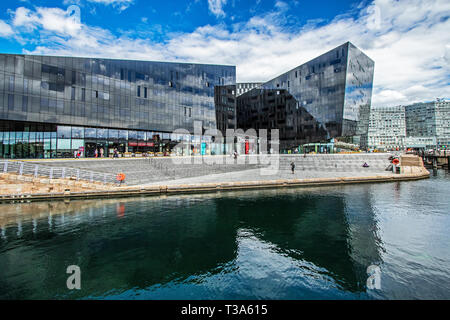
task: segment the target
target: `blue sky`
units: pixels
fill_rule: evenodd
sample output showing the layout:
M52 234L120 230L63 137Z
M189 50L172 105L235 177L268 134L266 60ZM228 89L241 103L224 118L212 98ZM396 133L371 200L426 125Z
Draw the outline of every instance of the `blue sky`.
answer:
M376 62L375 71L373 105L394 105L420 101L433 100L438 97L450 97L450 2L446 0L375 0L347 1L317 0L313 1L261 0L252 1L236 0L177 0L155 1L133 0L53 0L49 1L29 0L2 0L0 4L0 52L59 55L66 55L225 64L237 65L237 81L265 81L347 41L351 41ZM67 9L74 4L79 10L79 15Z

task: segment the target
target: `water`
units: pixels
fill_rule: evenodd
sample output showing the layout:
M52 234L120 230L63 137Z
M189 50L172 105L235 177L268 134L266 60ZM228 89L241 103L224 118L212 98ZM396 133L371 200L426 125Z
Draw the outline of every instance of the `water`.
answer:
M234 192L214 194L61 202L49 202L0 205L0 299L426 299L450 299L450 175L443 170L430 179L410 182L353 185L337 187ZM81 291L69 291L66 286L68 265L78 265L81 269ZM375 264L381 269L380 290L368 289L366 268Z

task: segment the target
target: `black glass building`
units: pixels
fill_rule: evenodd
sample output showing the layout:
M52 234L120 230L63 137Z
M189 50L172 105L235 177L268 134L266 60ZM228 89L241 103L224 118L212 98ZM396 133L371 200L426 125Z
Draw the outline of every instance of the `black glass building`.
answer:
M78 150L87 157L112 155L114 149L124 156L146 152L167 152L181 140L192 142L202 140L201 152L209 152L209 138L193 136L194 122L200 122L205 130L217 128L214 94L214 87L235 84L236 68L230 66L103 59L0 54L0 158L43 158L72 157ZM181 128L190 131L190 135L176 135L170 133ZM186 154L200 152L200 148L191 148L187 142Z
M339 137L346 141L360 144L363 149L367 146L367 138L372 91L374 67L374 62L351 43L348 42L255 88L237 97L237 126L245 130L252 129L280 129L280 150L287 150L296 148L305 143L326 141L330 139Z

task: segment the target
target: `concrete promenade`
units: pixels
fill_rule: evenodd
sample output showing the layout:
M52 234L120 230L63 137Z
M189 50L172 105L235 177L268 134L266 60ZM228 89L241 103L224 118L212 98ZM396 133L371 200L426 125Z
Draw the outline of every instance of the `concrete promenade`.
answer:
M63 163L84 168L109 170L110 173L125 169L127 173L141 174L141 178L132 185L105 185L103 189L97 185L94 190L87 190L83 192L67 186L64 193L59 192L6 194L0 195L0 201L6 202L10 201L96 198L103 197L117 197L143 195L152 195L205 192L213 192L227 190L334 185L357 183L404 181L428 178L430 173L424 168L421 158L414 156L401 156L400 174L384 170L390 165L389 154L330 154L328 155L280 155L272 164L276 170L268 174L267 169L268 165L260 163L254 164L255 160L250 157L244 157L228 164L215 164L200 162L194 163L176 164L169 158L154 159L94 160L56 160L51 163L59 165ZM52 179L49 183L65 183L60 179ZM295 163L295 174L291 172L291 162ZM367 168L362 167L365 162L370 166Z

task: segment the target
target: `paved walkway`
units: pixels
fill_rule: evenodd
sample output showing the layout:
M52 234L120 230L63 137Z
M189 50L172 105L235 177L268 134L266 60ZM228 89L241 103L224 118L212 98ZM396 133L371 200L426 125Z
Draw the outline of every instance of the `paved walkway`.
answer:
M381 176L388 176L395 175L390 171L381 171L377 172L371 171L364 172L364 171L351 172L333 171L322 171L316 170L302 171L296 170L295 174L293 174L289 171L284 170L280 170L278 174L272 175L261 175L261 169L252 169L237 172L233 172L216 174L211 174L203 176L179 179L172 180L161 182L156 182L139 185L142 186L173 185L185 185L207 183L239 182L256 181L263 181L285 179L301 179L324 178L356 177Z

